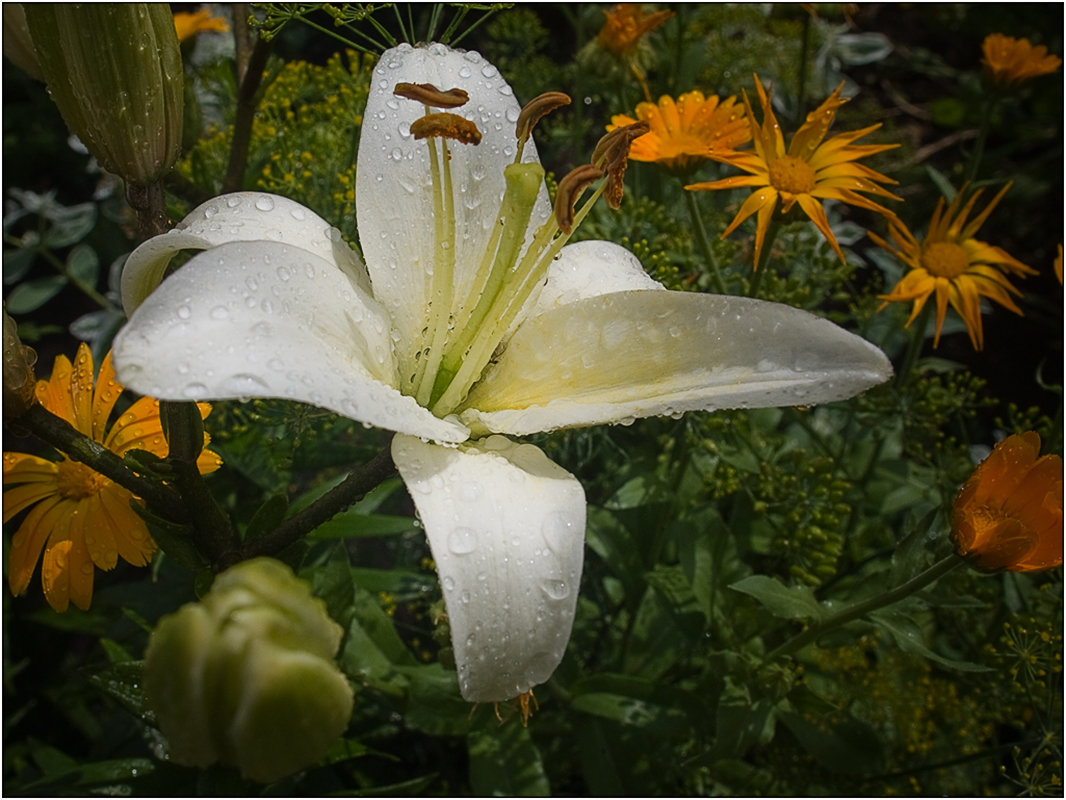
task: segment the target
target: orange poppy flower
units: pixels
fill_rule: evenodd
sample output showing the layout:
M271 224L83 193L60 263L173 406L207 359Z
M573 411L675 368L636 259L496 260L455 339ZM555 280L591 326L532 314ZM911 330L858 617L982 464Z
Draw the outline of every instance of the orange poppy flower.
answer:
M1058 455L1039 456L1041 442L1038 433L1030 432L1009 436L978 466L957 497L952 512L952 539L957 554L978 568L987 570L1034 571L1061 566L1063 559L1063 462Z

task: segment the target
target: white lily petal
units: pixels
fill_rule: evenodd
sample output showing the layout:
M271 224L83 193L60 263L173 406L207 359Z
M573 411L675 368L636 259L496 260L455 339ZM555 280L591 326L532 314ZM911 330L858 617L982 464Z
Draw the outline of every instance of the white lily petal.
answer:
M121 287L124 309L129 316L160 283L172 257L183 249L205 249L230 242L262 240L285 243L307 250L337 266L365 291L370 292L369 276L359 257L343 240L339 231L309 209L287 198L262 192L238 192L214 198L193 209L173 230L148 240L135 249L128 258L122 274Z
M828 321L793 307L754 299L680 292L632 291L592 297L549 310L523 324L468 397L461 418L476 435L488 431L519 435L558 428L626 421L641 417L726 408L807 405L844 399L888 379L893 373L888 359L874 346Z
M469 93L469 102L450 111L474 122L484 136L477 146L448 141L455 207L455 294L465 296L476 274L504 192L504 167L513 161L516 151L515 125L520 107L511 89L496 68L474 51L456 51L438 44L415 48L405 44L385 52L375 68L364 118L357 161L356 206L361 244L377 297L389 311L400 337L401 352L408 352L423 327L436 248L429 145L426 140L416 141L409 132L411 123L426 112L423 104L393 95L397 82L430 83L443 90L460 87ZM530 224L534 231L552 212L546 188L541 186ZM522 162L538 161L532 140L524 148Z
M566 245L549 267L546 281L528 317L533 317L557 307L583 299L616 292L635 290L666 290L662 285L647 275L639 259L632 253L619 245L604 241L584 241Z
M225 244L193 257L144 301L115 340L113 351L118 380L139 393L163 399L196 400L259 397L275 397L310 403L369 424L441 441L462 441L468 437L468 430L451 420L440 420L394 389L396 378L387 318L380 306L332 263L302 249L275 242L256 241Z
M586 500L580 483L531 444L516 444L499 435L452 450L407 436L395 436L392 448L393 458L413 498L427 534L442 584L462 695L470 702L494 702L510 700L549 678L564 655L573 622L583 560Z

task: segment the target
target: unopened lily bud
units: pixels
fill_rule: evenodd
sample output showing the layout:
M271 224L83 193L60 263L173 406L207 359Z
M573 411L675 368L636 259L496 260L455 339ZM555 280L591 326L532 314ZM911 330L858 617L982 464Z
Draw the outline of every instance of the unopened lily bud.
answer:
M3 3L2 9L3 25L3 55L33 78L44 81L42 75L32 40L30 36L22 3Z
M27 4L24 11L40 67L50 92L70 130L77 135L104 168L137 185L153 182L169 171L179 155L182 135L183 77L179 45L169 5L144 3L88 3L84 4Z
M218 762L237 767L245 778L265 783L275 782L320 760L347 726L353 706L352 689L333 661L344 631L328 617L323 601L312 597L309 586L283 564L265 557L240 563L217 577L209 593L198 603L191 603L162 619L150 639L145 658L145 697L170 745L170 759L183 765L205 767Z
M5 416L20 416L37 402L35 392L36 379L33 368L37 358L34 350L23 345L18 335L16 322L3 310L3 404Z

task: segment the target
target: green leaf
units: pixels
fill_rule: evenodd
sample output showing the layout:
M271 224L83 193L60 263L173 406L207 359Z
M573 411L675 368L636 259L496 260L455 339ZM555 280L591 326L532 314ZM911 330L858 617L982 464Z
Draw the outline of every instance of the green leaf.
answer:
M887 633L901 650L917 654L948 668L968 672L989 672L991 668L975 663L952 659L942 656L925 646L923 635L917 623L903 612L891 609L884 609L870 614L869 617L876 625Z
M828 728L813 724L795 711L778 710L776 716L794 736L800 745L814 756L818 761L831 770L852 774L875 773L883 770L884 758L883 748L877 733L867 725L849 716Z
M66 263L67 271L73 279L91 287L95 287L99 278L99 271L100 261L94 249L86 244L82 243L73 247L67 256Z
M404 718L405 725L433 736L465 736L471 729L471 712L474 707L463 699L459 692L456 671L446 669L438 663L398 667L397 672L408 679L407 703Z
M245 540L251 540L273 529L284 519L288 506L287 496L283 493L276 493L269 496L255 512L248 523L245 535Z
M51 211L46 215L52 223L51 228L44 234L43 243L46 247L53 249L59 249L79 242L92 231L96 223L97 211L95 203L84 203L68 207L59 207Z
M492 730L475 730L470 732L467 738L471 787L476 796L549 796L550 789L539 751L533 742L528 729L514 719L501 726L494 726Z
M775 578L762 575L752 575L732 584L728 587L754 597L774 616L787 619L804 619L821 620L824 610L809 587L802 585L787 587Z
M11 250L3 252L3 284L10 285L17 283L24 278L29 271L35 259L36 251L30 247L23 247L15 250Z
M19 284L10 292L5 300L5 304L8 312L13 315L28 313L37 309L61 291L68 284L68 278L64 275L54 275L43 278L36 279Z
M92 685L115 700L124 708L139 719L150 723L154 723L154 716L145 704L143 693L144 661L127 661L125 662L112 664L90 675L88 679Z
M339 539L393 535L410 531L416 528L413 518L402 516L371 514L364 514L352 508L338 514L312 531L309 538L320 540L329 539Z
M572 688L572 708L628 726L647 728L658 735L680 734L700 725L708 712L689 691L653 680L646 680L628 675L600 674L579 680Z

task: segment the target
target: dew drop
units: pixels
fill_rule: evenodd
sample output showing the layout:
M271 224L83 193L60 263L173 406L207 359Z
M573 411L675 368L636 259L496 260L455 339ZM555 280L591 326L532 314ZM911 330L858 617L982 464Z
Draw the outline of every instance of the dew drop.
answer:
M214 307L209 314L213 319L220 320L227 319L229 316L229 309L222 305Z
M259 211L268 212L273 210L275 205L273 199L267 196L260 196L255 202L255 206Z
M180 305L177 309L176 313L179 318L185 320L189 319L191 315L191 310L189 306L185 305Z
M477 543L477 535L472 529L461 526L452 530L448 537L448 548L454 555L467 555L475 550Z
M450 576L446 576L443 580L443 587L445 591L450 592L455 589L455 583L454 579Z
M564 581L556 579L544 580L539 586L552 600L562 600L568 597L570 592L568 584Z
M292 277L292 273L290 269L284 266L277 267L276 273L279 279L283 281L288 281Z
M198 382L194 382L185 386L182 392L185 397L192 399L201 398L206 396L208 389L206 385Z

